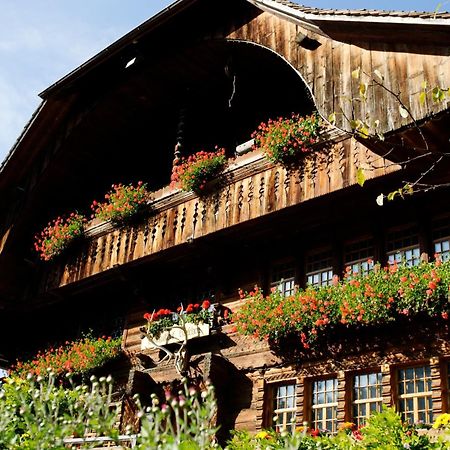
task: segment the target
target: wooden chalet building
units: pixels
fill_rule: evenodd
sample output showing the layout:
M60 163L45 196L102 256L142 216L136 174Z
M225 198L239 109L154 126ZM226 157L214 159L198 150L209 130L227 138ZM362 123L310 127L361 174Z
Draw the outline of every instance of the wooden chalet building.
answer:
M424 85L450 87L450 13L323 10L301 6L284 0L178 0L42 92L42 102L0 168L0 351L9 361L48 345L77 337L82 330L91 329L100 334L122 333L126 361L115 374L124 384L125 395L154 391L179 377L172 361L157 363L162 356L157 349L142 349L141 338L144 312L207 298L237 312L241 304L237 289L251 290L256 284L267 292L272 286L291 294L295 285L327 284L348 265L356 267L369 259L386 263L390 258L403 257L412 265L437 252L450 255L450 205L447 189L437 189L377 206L376 196L393 190L424 164L424 139L430 152L449 149L450 121L448 102L418 101ZM449 330L443 323L423 320L374 331L354 330L343 336L335 336L328 349L294 358L274 350L269 343L239 334L230 323L213 333L188 343L190 373L213 380L219 403L218 420L225 435L231 428L259 429L272 426L275 413L279 424L311 422L316 427L335 431L339 421L362 421L373 405L396 405L412 420L430 421L433 415L449 410L450 356ZM116 182L128 183L143 179L154 193L148 213L120 228L99 220L89 223L84 241L51 262L41 262L33 249L33 235L59 214L85 208ZM335 125L326 125L316 157L292 170L267 161L259 151L246 151L251 134L261 121L295 112L308 115L316 110L325 119L342 108ZM204 197L169 187L175 148L184 156L219 145L232 160L224 181ZM350 137L345 131L352 115L377 118L386 141ZM359 82L351 73L358 68L365 74L381 73L384 86L374 87L374 94L355 108L345 98L358 96ZM428 174L437 185L448 182L448 164ZM398 393L401 381L415 386L409 395ZM356 183L361 166L367 179L363 189ZM402 114L399 99L412 114ZM396 164L412 158L412 164Z

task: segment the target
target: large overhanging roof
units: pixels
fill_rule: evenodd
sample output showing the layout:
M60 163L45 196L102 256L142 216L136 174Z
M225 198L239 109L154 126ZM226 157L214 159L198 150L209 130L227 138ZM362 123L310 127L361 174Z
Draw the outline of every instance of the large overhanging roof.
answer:
M297 20L305 26L322 35L327 35L325 24L329 22L372 23L379 23L387 25L432 26L443 26L450 27L450 13L445 12L439 13L369 10L349 10L325 9L306 7L286 0L245 0L261 9L280 14L288 18ZM133 30L128 33L111 45L42 92L40 96L45 99L63 84L72 80L98 63L114 54L122 48L137 40L141 36L161 25L173 15L190 6L199 0L177 0L154 16Z
M349 24L345 29L345 36L353 35L359 35L361 28L354 27L357 23L367 28L369 24L393 27L414 27L414 33L405 33L405 39L420 39L418 31L420 27L432 31L427 35L438 41L444 28L446 36L450 31L450 13L444 12L431 13L371 10L352 10L322 9L303 6L286 0L245 0L258 8L279 15L323 36L329 36L339 39L339 33L336 35L336 30L341 28L343 24ZM67 75L50 86L40 94L44 101L26 126L0 167L0 175L3 171L26 135L46 109L46 100L67 87L72 85L99 66L124 51L142 38L158 28L177 14L188 8L200 0L177 0L154 16L75 69ZM441 39L442 44L446 43Z

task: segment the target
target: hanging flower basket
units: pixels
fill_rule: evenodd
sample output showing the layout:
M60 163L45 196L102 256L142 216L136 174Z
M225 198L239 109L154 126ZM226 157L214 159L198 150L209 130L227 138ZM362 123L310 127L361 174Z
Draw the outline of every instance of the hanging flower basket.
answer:
M104 220L109 220L115 223L121 223L130 219L140 212L150 199L150 194L147 189L147 185L140 180L136 186L131 185L113 184L111 189L105 196L105 202L98 202L94 200L91 207L94 213L94 217Z
M316 114L304 117L294 114L289 118L279 118L274 120L270 119L267 123L261 123L256 131L252 133L252 137L255 141L254 148L262 150L266 158L274 163L287 164L295 162L302 155L312 152L312 146L318 142L318 136L321 125L320 117Z
M59 255L71 245L74 241L82 236L84 232L84 226L87 220L83 215L74 212L66 217L59 217L51 222L39 233L35 235L34 249L39 253L39 258L45 261L50 261Z
M179 187L184 191L191 191L200 194L205 192L206 184L219 176L221 172L225 169L227 162L224 149L219 149L213 152L200 151L186 158L182 158L181 163L173 167L171 182L171 186L175 187Z
M141 341L141 350L158 348L158 346L164 346L170 344L183 342L185 339L189 340L201 337L209 336L210 332L210 325L206 323L185 323L186 337L183 330L174 325L170 328L161 332L158 338L152 338L144 337Z
M161 309L152 313L145 313L143 318L147 321L147 325L140 330L145 334L140 344L142 350L179 342L209 335L211 326L215 321L217 313L215 306L211 304L209 300L205 300L200 304L189 304L186 309L181 305L176 312L169 309Z

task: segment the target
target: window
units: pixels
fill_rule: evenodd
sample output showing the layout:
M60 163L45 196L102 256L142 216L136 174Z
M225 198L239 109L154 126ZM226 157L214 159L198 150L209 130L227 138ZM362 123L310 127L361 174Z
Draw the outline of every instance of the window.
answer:
M450 227L448 223L449 219L448 218L433 222L433 238L434 254L439 254L441 261L446 261L450 260Z
M351 268L350 273L355 275L355 273L364 275L368 273L373 270L374 264L373 265L374 250L373 239L368 239L348 244L345 248L345 266Z
M387 252L388 262L389 264L400 263L404 263L408 266L417 266L420 262L420 249L418 235L416 231L412 228L409 229L392 232L388 235Z
M277 432L284 431L294 432L296 424L296 386L295 382L290 384L274 385L271 390L273 396L272 401L273 399L273 416L272 421L273 427Z
M293 294L295 290L295 270L291 264L283 264L275 267L272 272L271 283L271 288L277 288L285 297L289 296Z
M330 252L323 252L321 253L313 254L308 256L307 260L306 273L306 279L308 285L317 286L330 285L332 281L333 277L332 259Z
M337 431L337 393L338 381L336 377L332 379L319 380L312 382L312 411L311 424L313 428L324 430L334 433Z
M399 411L404 419L411 423L432 423L432 403L431 380L431 370L430 366L423 366L419 367L411 367L398 370L398 393Z
M381 372L375 372L366 374L356 375L353 380L353 418L356 425L361 426L365 424L368 418L373 411L381 411L382 399L382 376Z
M445 238L447 239L442 239L434 241L434 253L439 255L441 261L448 261L450 258L450 238Z

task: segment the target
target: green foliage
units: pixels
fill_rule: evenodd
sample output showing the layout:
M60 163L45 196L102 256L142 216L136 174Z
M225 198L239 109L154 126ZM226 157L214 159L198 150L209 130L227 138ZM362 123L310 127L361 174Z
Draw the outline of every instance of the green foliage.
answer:
M410 267L396 264L382 268L378 265L367 275L352 274L349 267L342 282L335 278L333 285L300 289L289 297L285 297L275 288L269 296L264 296L258 288L248 294L240 292L242 297L247 297L247 301L232 318L240 332L262 339L277 341L281 338L295 335L299 336L304 348L309 348L319 335L325 333L330 327L338 325L351 326L379 325L394 321L399 317L421 314L448 319L450 305L448 301L448 293L450 285L450 262L438 262L432 263L422 263L418 266Z
M395 450L405 449L414 450L441 449L450 449L450 443L441 439L432 440L425 434L419 434L415 428L402 422L399 415L391 408L384 408L382 412L371 415L366 426L359 429L342 428L336 435L321 434L313 437L309 431L301 433L296 432L292 434L284 433L276 433L270 429L253 435L245 431L235 432L227 447L228 450L248 450L252 449L263 450L280 450L284 449L313 450L355 450L359 449Z
M90 386L72 386L69 390L55 384L55 377L50 373L46 380L40 378L36 380L31 377L27 379L8 378L2 388L0 396L0 449L17 450L60 450L67 449L63 441L66 437L75 436L83 436L88 432L110 436L114 439L119 434L113 429L117 419L117 412L109 407L112 391L111 379L102 378L98 381L94 380Z
M254 148L262 150L267 159L275 163L287 164L293 162L302 154L306 154L311 152L311 147L318 142L318 136L321 125L321 121L317 113L304 117L294 114L289 118L279 118L274 120L270 119L267 123L261 123L258 128L252 135L255 141Z
M273 430L264 430L255 434L243 430L241 431L234 431L233 436L226 448L228 450L248 450L252 449L259 450L282 450L280 449L294 450L306 448L304 445L309 440L311 444L315 443L314 438L300 434L296 432L292 434L286 432L278 433ZM301 442L303 446L299 446Z
M174 166L171 178L171 186L178 186L184 191L191 191L200 194L205 190L206 183L214 179L223 171L226 166L227 162L224 149L217 149L215 152L209 152L201 151L182 159L180 164Z
M57 348L50 348L43 352L39 352L34 358L24 362L18 361L13 369L14 376L25 378L30 374L40 376L47 376L49 368L56 376L63 375L67 373L76 373L83 374L88 372L103 365L107 362L119 356L121 349L121 338L95 338L89 335L77 341L69 342Z
M71 437L84 437L88 434L109 437L113 443L118 441L118 433L115 427L118 418L116 410L110 408L112 385L110 377L97 380L93 378L90 386L72 386L68 389L56 385L54 375L50 373L47 379L30 377L26 379L8 378L0 391L0 450L63 450L68 448L64 440ZM326 450L379 449L383 450L408 449L412 450L441 449L450 449L449 442L439 438L432 441L425 435L419 435L415 428L403 423L399 415L387 407L380 413L375 413L370 417L366 426L358 430L343 425L336 435L318 434L307 429L297 430L291 434L286 432L278 433L272 430L265 430L255 434L244 431L235 431L227 446L226 450ZM166 392L165 401L162 405L156 395L151 395L151 406L143 408L137 396L136 400L141 427L136 437L136 450L197 450L220 449L215 438L218 428L214 426L217 408L212 386L208 385L202 390L189 384L183 379L182 388L175 393ZM436 428L447 427L449 421L444 416ZM99 443L83 444L83 449L97 447Z
M449 445L442 441L432 442L426 434L419 435L416 428L401 421L400 415L390 408L383 408L382 413L373 413L369 419L367 425L361 429L362 439L359 446L365 449L377 449L381 450L402 449L418 450L429 449L448 449Z
M138 439L137 450L155 449L168 450L203 450L219 448L215 440L217 428L212 425L217 411L213 388L210 384L202 393L196 388L188 386L187 380L183 380L183 387L176 395L166 394L166 403L160 405L159 399L152 394L152 406L145 409L140 407L141 429Z
M147 185L140 180L136 186L131 185L113 184L111 189L105 196L105 202L101 203L94 200L91 206L94 216L102 220L110 220L115 223L120 223L130 219L138 213L150 199L150 194L147 189Z

